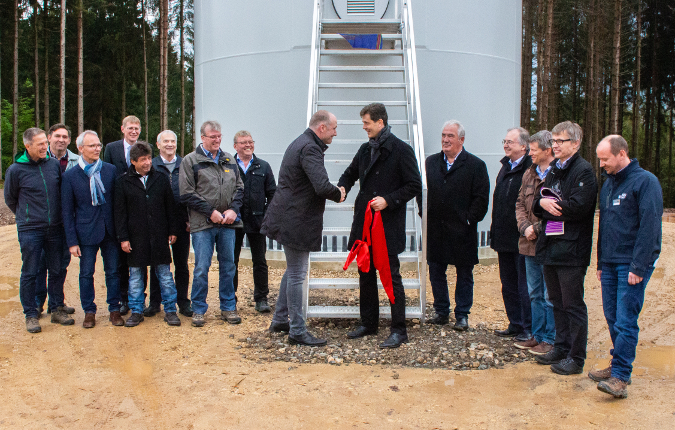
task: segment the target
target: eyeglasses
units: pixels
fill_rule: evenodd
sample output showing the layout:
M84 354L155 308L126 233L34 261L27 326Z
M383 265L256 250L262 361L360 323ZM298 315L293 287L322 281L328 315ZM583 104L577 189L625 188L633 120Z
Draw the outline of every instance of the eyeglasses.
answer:
M505 145L512 145L517 143L519 143L511 140L502 140L502 144Z
M552 139L551 142L552 146L555 145L559 146L566 142L573 140L571 139Z
M253 145L255 142L252 140L249 140L245 141L237 142L237 144L242 145Z
M204 137L214 140L221 139L222 135L221 134L218 134L214 135L206 136L208 135L201 135Z
M100 144L91 144L87 145L83 145L84 147L94 149L101 149L102 147L102 145Z

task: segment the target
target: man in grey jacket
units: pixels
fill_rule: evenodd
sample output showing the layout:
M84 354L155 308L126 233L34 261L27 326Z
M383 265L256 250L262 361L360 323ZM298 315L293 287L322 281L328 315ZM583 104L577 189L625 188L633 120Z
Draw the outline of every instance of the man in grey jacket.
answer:
M321 246L325 203L327 199L337 202L343 202L345 193L330 183L324 164L324 154L336 133L337 119L333 114L324 110L319 110L310 119L309 128L291 143L284 154L279 173L279 182L261 227L261 233L283 245L286 259L287 268L282 279L273 319L269 331L274 332L289 332L289 343L316 346L321 346L327 343L325 339L318 339L307 331L302 311L302 288L307 272L310 251L319 251Z
M220 124L215 121L205 121L200 128L202 143L192 152L185 156L180 166L179 179L180 200L188 207L190 228L195 258L195 265L191 295L193 312L192 325L201 328L205 323L204 316L208 308L206 301L208 289L208 274L215 246L219 265L219 289L221 317L231 324L241 323L241 318L237 315L233 281L236 268L234 262L235 228L242 228L242 224L237 215L241 209L244 185L239 173L239 169L233 156L221 150L220 146L222 137Z

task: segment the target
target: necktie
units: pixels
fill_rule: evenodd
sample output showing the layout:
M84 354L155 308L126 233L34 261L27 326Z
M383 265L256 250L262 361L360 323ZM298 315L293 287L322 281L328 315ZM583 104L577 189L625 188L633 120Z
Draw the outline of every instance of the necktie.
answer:
M129 147L125 149L125 158L127 166L128 167L129 167L131 163L130 162L129 153L130 155L130 147Z

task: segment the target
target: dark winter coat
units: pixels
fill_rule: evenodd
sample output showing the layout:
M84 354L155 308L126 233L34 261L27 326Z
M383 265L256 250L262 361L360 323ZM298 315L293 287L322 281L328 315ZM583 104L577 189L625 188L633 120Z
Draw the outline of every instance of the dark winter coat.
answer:
M341 191L330 183L324 164L324 153L329 147L309 128L288 146L280 167L278 184L273 198L264 217L260 232L284 245L303 251L319 251L322 243L323 217L326 199L339 202L341 198Z
M132 165L125 174L116 180L115 191L115 222L118 243L129 241L132 249L127 256L127 262L130 267L144 267L171 263L171 255L168 240L170 235L177 235L177 225L174 213L174 197L168 177L152 168L148 174L145 188L139 176Z
M57 160L48 156L44 159L34 161L25 152L16 158L16 162L7 169L4 187L4 196L6 204L15 215L17 231L22 231L62 225L61 197L60 199L61 177L60 165Z
M562 209L562 216L554 216L540 207L541 196L539 192L535 194L533 209L534 215L543 219L542 226L542 231L537 240L535 260L540 264L545 265L576 266L589 266L592 247L593 226L597 197L597 183L594 170L588 162L577 153L570 158L565 166L561 169L556 166L557 159L552 162L553 168L546 177L542 186L554 189L563 199L557 203ZM545 234L547 221L564 221L564 234L549 236Z
M422 186L421 177L414 152L410 146L391 134L381 143L379 156L371 167L371 149L368 142L361 145L351 163L344 172L338 182L338 186L344 186L348 193L358 179L361 188L355 200L353 224L350 235L348 247L351 248L355 240L362 240L364 217L370 200L379 196L384 198L388 205L381 213L389 255L397 255L405 250L406 236L405 232L406 220L407 202L422 192Z
M641 168L635 158L629 165L615 175L603 174L607 177L600 194L600 214L597 250L598 262L598 269L602 269L602 263L625 264L630 265L630 272L642 278L646 270L653 265L660 254L662 233L663 195L658 179L651 173Z
M244 226L245 233L259 233L264 216L276 190L276 185L273 173L270 164L254 155L245 174L239 166L241 176L244 181L244 195L241 216Z
M171 173L165 165L160 155L152 159L152 163L157 172L165 174L169 180L173 194L174 200L174 215L178 224L179 228L185 229L187 226L186 224L189 220L187 206L180 201L179 178L179 170L182 159L182 157L176 155L176 165Z
M518 228L520 234L519 243L519 253L526 256L534 256L536 251L536 240L530 240L525 237L525 230L531 226L538 237L541 232L541 219L535 216L532 211L532 204L534 200L535 194L540 188L543 182L536 171L537 165L533 164L527 169L522 178L522 183L516 203L516 216Z
M515 207L522 181L523 174L532 164L531 157L527 153L523 159L515 168L511 169L508 157L504 157L500 160L502 166L496 180L496 184L493 195L492 218L492 224L490 230L490 234L491 248L498 252L519 252L518 246L520 235L517 225Z
M427 205L427 260L441 264L462 265L478 265L478 243L477 224L485 218L489 203L490 184L486 165L482 160L463 149L449 170L443 152L429 156L426 161L426 172L428 192Z
M116 167L118 176L124 175L129 167L126 161L126 155L124 149L124 139L105 144L104 151L101 155L103 161L113 165ZM153 151L154 154L155 148L149 141L148 144Z

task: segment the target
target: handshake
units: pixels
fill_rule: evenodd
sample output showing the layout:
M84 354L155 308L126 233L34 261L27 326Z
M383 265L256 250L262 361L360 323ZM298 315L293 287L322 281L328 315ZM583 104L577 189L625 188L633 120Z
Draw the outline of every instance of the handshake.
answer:
M339 202L340 203L344 202L344 201L346 197L346 193L347 195L345 188L341 186L342 187L338 187L341 193L341 198Z

